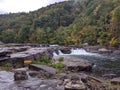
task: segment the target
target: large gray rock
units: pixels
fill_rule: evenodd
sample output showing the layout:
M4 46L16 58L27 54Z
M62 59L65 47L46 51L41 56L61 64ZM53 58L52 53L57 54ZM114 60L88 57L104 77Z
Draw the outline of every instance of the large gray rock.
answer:
M13 65L18 66L15 64L21 64L19 65L24 66L24 60L32 60L32 61L36 60L40 60L41 57L46 55L46 57L47 55L50 60L52 59L52 55L50 51L50 50L47 49L49 48L32 48L28 50L23 52L20 52L13 54L12 53L10 57L13 63Z
M1 71L0 72L0 90L64 90L64 87L63 86L59 86L59 82L61 81L57 80L42 80L38 78L30 78L29 76L28 80L24 80L20 81L22 80L16 82L15 80L14 82L14 73L13 72ZM22 70L24 70L23 68Z
M97 50L99 51L97 52L102 53L112 53L112 51L105 48L101 48Z
M60 49L62 53L66 54L70 54L71 52L71 48L65 47L61 47Z
M14 70L14 80L16 81L23 80L27 80L28 78L28 76L26 72L26 69L18 69Z
M98 53L98 49L103 47L101 46L91 46L87 45L89 46L83 46L83 47L87 52Z
M93 63L90 62L90 61L82 59L71 57L64 57L64 59L63 63L67 68L67 70L74 71L91 71L92 69Z
M120 86L120 77L118 78L114 78L111 80L111 84L115 84L115 85L119 84Z
M120 55L120 50L117 50L113 51L113 54L116 55Z
M80 77L74 76L72 76L71 79L65 79L64 83L65 87L65 90L87 90L86 86L85 85L79 78Z
M43 65L31 64L30 66L29 64L29 69L38 71L42 71L40 70L45 71L43 73L50 74L47 76L51 76L50 77L56 74L56 69L53 68L45 65ZM48 73L46 73L46 72L47 72Z

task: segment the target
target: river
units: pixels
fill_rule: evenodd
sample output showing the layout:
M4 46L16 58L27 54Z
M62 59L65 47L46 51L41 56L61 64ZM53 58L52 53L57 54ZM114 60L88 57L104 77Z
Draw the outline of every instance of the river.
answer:
M64 54L60 51L59 50L59 55L64 55L62 56L68 55L66 56L71 56L79 58L82 58L90 61L94 63L93 70L93 74L99 75L110 74L117 74L115 75L120 76L120 56L118 55L103 54L93 53L87 52L83 49L82 48L80 49L73 49L71 50L71 54Z

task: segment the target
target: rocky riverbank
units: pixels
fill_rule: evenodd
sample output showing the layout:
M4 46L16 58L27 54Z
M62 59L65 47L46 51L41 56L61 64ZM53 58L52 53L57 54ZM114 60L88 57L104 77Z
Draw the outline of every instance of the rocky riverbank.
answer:
M82 48L83 48L88 52L96 53L105 54L109 54L116 55L120 55L120 47L110 47L109 45L109 47L97 45L98 46L93 46L85 45L87 46L82 46Z
M0 71L0 90L120 90L119 84L120 86L120 81L119 77L116 77L116 75L105 75L102 77L96 77L93 75L92 74L92 68L94 64L93 63L89 61L84 59L80 59L73 57L64 56L61 61L61 56L53 56L53 52L59 52L56 50L60 50L64 53L70 53L70 49L69 48L55 47L33 47L29 46L19 47L17 45L17 47L1 48L0 51L0 64L2 65L9 62L10 63L12 64L12 69L11 67L10 71ZM48 58L44 57L44 60L50 60L50 62L46 61L47 63L40 62L41 58L43 58L44 54ZM30 60L31 61L29 64L25 65L25 60ZM35 64L33 64L31 63L35 61L35 62L38 62ZM59 66L60 68L58 72L58 70ZM96 50L100 50L100 47L99 49ZM38 63L39 60L40 63ZM61 67L62 64L62 69ZM26 68L21 68L24 67Z

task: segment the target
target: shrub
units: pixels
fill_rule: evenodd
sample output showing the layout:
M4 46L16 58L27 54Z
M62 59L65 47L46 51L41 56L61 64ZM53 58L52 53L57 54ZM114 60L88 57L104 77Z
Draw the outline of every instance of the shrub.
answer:
M48 56L47 55L43 55L40 60L34 61L32 62L35 64L43 64L48 65L52 63Z
M11 63L6 63L0 66L0 70L11 70L13 67Z
M58 61L61 62L63 62L64 58L65 57L59 57Z
M56 63L53 63L52 66L53 67L55 68L57 72L61 72L59 71L65 66L60 62Z
M110 46L114 46L117 45L117 39L115 39L114 37L110 40L109 44L110 42Z

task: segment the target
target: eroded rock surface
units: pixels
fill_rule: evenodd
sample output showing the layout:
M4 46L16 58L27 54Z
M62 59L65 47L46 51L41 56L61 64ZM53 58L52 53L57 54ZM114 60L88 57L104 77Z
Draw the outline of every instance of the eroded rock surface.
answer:
M17 69L15 70L14 71L14 79L15 81L22 80L27 80L28 78L27 72L26 69Z
M0 72L0 90L64 90L64 87L59 85L59 80L42 80L38 78L33 78L29 77L28 80L18 81L14 81L14 73L13 72L1 71Z
M41 74L43 73L43 74L47 74L49 77L54 76L56 74L56 69L53 68L45 65L37 65L37 64L32 64L29 66L29 69L39 71L41 72ZM42 71L43 71L43 72Z
M111 84L119 85L118 84L120 85L120 77L118 78L114 78L111 80Z
M67 58L69 57L65 58L64 59L63 63L67 68L68 70L73 71L91 71L92 69L93 63L90 62L86 60L82 59L74 58L75 57Z

